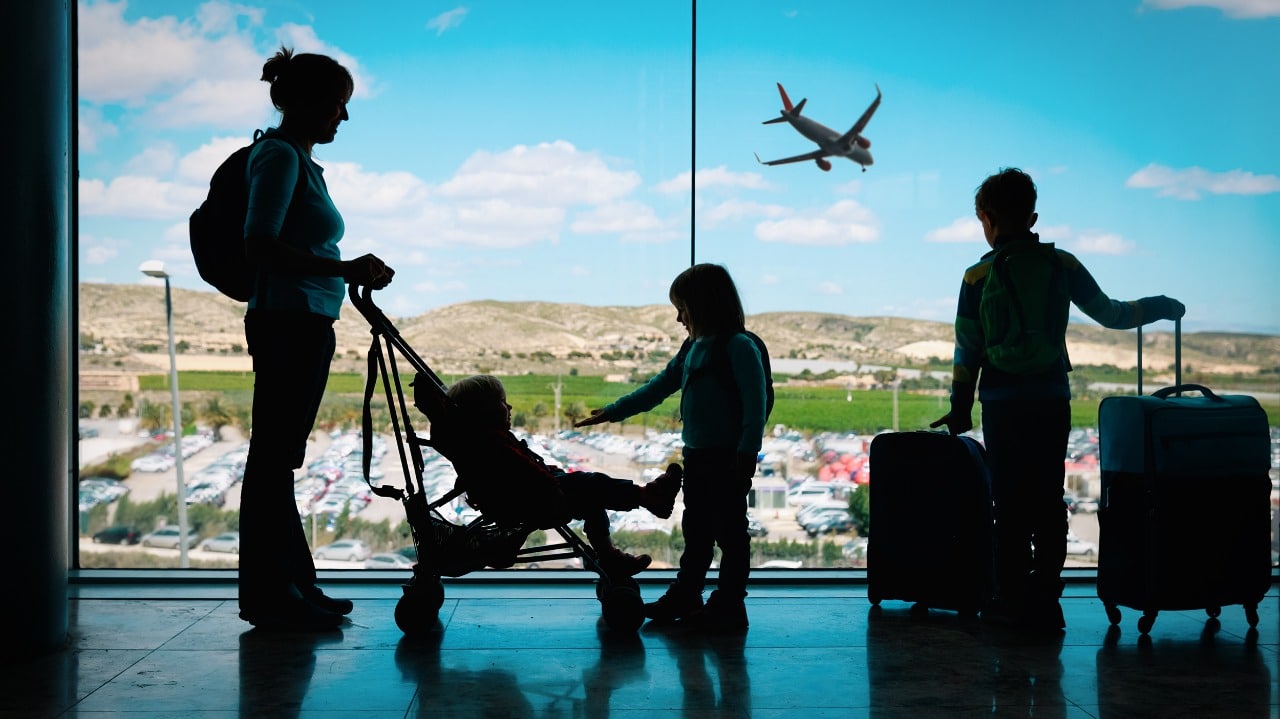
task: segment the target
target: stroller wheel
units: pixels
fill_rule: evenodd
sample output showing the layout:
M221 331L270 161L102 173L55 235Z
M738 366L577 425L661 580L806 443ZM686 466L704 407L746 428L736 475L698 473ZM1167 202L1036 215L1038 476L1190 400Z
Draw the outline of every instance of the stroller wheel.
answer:
M420 636L429 632L437 622L439 610L443 603L444 595L443 585L438 577L415 577L403 586L403 595L397 603L394 615L396 623L403 633L409 636Z
M637 587L621 584L615 584L606 590L602 599L602 616L609 628L618 631L634 632L644 623L644 604Z

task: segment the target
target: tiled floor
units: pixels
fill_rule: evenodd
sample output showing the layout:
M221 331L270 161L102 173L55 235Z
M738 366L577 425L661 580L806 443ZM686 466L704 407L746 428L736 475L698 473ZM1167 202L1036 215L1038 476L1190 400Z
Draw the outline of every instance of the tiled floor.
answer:
M315 636L261 633L240 622L227 587L78 586L71 604L71 647L61 654L10 664L0 676L0 717L671 717L935 717L972 716L1099 717L1280 717L1277 590L1274 585L1262 607L1259 628L1249 632L1240 606L1224 608L1220 624L1195 611L1162 612L1147 640L1136 631L1137 612L1127 611L1118 629L1111 629L1091 584L1068 585L1066 634L1053 639L1027 637L940 611L914 618L904 602L871 608L863 585L771 585L755 587L748 601L752 627L741 636L710 639L648 627L621 637L603 626L590 584L448 585L439 630L430 641L406 640L393 622L398 587L371 583L331 587L331 592L358 599L350 624L335 632ZM646 598L660 595L663 584L645 584Z

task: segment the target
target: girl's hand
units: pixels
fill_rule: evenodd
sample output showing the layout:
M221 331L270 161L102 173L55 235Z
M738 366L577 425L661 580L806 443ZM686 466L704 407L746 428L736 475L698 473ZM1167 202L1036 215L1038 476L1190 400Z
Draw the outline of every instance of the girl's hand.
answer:
M604 415L602 409L592 409L591 413L588 417L577 422L573 425L575 428L579 428L604 423L609 421Z

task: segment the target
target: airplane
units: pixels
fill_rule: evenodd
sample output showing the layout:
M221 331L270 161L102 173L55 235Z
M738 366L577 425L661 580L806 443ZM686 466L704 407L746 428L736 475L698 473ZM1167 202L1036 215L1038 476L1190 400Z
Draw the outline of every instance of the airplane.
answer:
M877 96L851 129L841 134L801 114L807 98L803 99L794 107L781 83L776 83L784 106L779 116L761 124L789 123L801 134L818 145L820 149L807 153L765 162L756 155L757 162L770 166L812 160L825 172L831 170L831 164L825 157L845 157L861 166L863 173L874 161L868 149L871 143L861 133L880 104L881 94L877 84Z

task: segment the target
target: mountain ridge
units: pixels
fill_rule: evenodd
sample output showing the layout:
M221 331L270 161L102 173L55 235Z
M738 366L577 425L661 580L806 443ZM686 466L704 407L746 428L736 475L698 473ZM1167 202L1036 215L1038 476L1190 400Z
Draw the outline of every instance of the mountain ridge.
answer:
M590 374L608 374L661 364L675 352L684 334L670 305L596 306L575 303L480 301L442 306L412 317L391 319L404 339L438 371L452 373L486 371L547 373L573 369ZM861 317L809 311L779 311L748 316L747 325L767 342L772 358L832 360L877 365L920 364L931 357L945 365L950 359L953 331L950 323L897 317ZM163 291L153 285L80 284L79 320L82 349L90 350L81 365L132 368L140 355L168 353ZM173 288L175 337L183 346L184 370L197 356L244 357L243 305L215 292ZM1280 354L1280 336L1224 332L1200 332L1183 334L1183 363L1203 370L1249 373L1275 368ZM1068 328L1068 348L1074 364L1136 365L1134 334L1074 322ZM369 325L349 302L343 305L340 322L334 323L338 349L335 370L359 365L370 342ZM1173 333L1158 327L1144 330L1144 365L1165 368L1173 362Z

